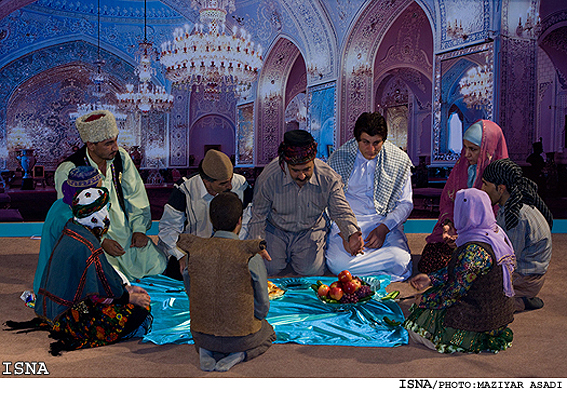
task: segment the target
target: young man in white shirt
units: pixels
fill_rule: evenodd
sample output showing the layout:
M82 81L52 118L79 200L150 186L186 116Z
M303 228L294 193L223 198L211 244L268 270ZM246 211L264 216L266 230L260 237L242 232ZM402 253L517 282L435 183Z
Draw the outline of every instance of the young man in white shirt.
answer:
M329 165L341 176L345 185L345 195L362 230L365 243L363 254L353 256L345 251L339 229L333 224L329 237L326 255L327 266L332 273L337 274L343 270L349 270L354 276L386 274L390 275L392 281L402 281L410 277L412 271L411 256L406 237L403 231L403 225L413 209L411 178L411 162L406 153L387 140L388 131L385 119L378 113L362 113L354 126L354 137L334 152L329 159Z

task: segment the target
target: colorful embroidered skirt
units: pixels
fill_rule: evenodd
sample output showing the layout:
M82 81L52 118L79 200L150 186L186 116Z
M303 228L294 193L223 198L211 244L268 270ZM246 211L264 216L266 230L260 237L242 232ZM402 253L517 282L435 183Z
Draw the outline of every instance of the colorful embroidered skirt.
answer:
M72 350L96 347L107 345L129 337L141 326L151 324L149 310L130 304L123 305L113 304L106 305L87 300L78 303L64 313L54 324L52 328L53 336L64 344L65 350ZM150 327L146 327L141 334L146 334Z
M497 353L510 347L513 339L513 333L511 329L504 327L487 332L476 332L448 327L444 326L444 321L446 310L442 309L437 310L433 309L418 308L415 303L410 309L410 314L404 324L405 328L414 332L433 343L438 352L443 353L452 353L456 352L475 353L486 351Z

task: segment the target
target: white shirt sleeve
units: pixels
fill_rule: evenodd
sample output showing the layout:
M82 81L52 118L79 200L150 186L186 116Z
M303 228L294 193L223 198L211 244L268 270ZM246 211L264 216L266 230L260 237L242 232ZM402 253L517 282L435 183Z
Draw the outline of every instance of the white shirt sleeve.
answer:
M68 178L69 173L74 167L75 169L75 164L71 162L62 162L57 168L54 175L54 179L55 187L57 194L57 199L63 198L62 185Z
M407 220L413 209L413 196L411 180L411 172L407 177L403 188L402 188L400 196L397 201L395 205L393 210L386 216L382 223L387 226L390 231L402 224Z
M162 250L168 257L172 255L178 259L182 258L185 254L176 247L176 243L180 234L184 232L184 225L186 218L185 212L176 210L171 205L166 204L161 218L159 222L159 245Z

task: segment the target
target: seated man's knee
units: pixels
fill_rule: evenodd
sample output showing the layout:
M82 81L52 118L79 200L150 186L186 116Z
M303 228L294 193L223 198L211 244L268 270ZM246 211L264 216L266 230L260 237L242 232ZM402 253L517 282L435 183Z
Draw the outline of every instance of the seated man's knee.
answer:
M351 264L351 256L344 254L340 254L336 255L326 254L326 265L330 272L336 275L337 274L342 271L349 268Z
M285 260L279 259L272 257L271 261L264 260L268 276L273 276L277 275L283 271L286 267L287 266L287 262Z
M292 267L297 274L303 276L319 276L324 274L325 268L325 259L323 254L317 256L313 259L293 259L291 262Z

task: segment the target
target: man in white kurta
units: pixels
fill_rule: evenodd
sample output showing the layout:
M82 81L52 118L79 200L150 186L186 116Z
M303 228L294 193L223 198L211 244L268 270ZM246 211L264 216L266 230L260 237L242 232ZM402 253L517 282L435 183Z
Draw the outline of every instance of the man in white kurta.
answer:
M110 228L103 238L102 245L109 263L131 280L138 279L147 276L160 274L165 270L167 263L166 257L146 235L152 224L150 206L143 182L129 154L117 145L118 131L114 117L110 111L95 111L78 119L76 124L82 140L86 145L59 165L55 174L55 185L59 199L63 197L62 186L70 171L78 165L88 165L98 169L102 178L102 186L109 190L111 206L109 210ZM117 171L116 166L118 159L121 163L121 169Z
M326 259L328 269L335 274L345 269L357 276L386 274L391 276L391 281L403 281L410 277L412 272L411 255L403 228L403 224L409 216L413 208L411 180L411 162L407 154L387 140L387 130L384 118L376 113L363 113L356 123L354 133L355 137L348 141L329 157L329 165L342 176L345 187L345 195L355 215L365 240L364 254L353 256L345 251L338 227L334 223L329 236Z
M184 177L175 184L168 201L165 205L163 213L159 223L158 246L168 258L168 266L164 274L175 279L183 280L179 265L186 266L187 254L177 248L177 242L180 234L185 233L192 234L204 238L210 238L213 234L213 227L209 213L209 206L214 197L223 191L232 191L236 193L245 206L243 217L243 228L240 235L240 239L245 239L250 215L250 207L248 203L251 198L251 190L244 176L233 173L233 166L228 156L220 151L212 149L206 152L204 159L199 163L199 173L188 179Z

